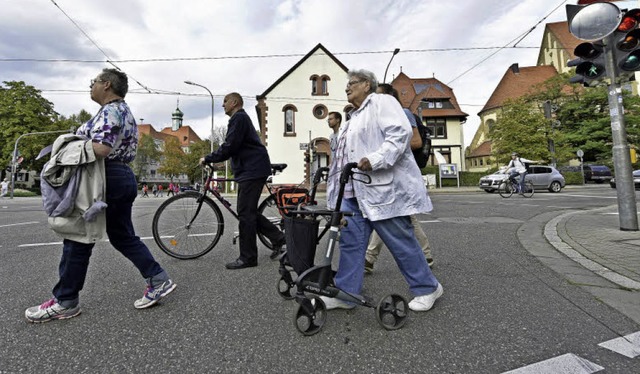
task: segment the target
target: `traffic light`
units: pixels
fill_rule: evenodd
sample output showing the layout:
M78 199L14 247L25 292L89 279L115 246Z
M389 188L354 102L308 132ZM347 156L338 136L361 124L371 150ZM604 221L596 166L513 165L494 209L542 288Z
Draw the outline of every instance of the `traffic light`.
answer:
M640 71L640 30L638 26L640 18L640 9L634 9L625 12L618 27L614 33L614 57L620 76L620 81L627 81L635 79L634 71Z
M308 152L305 152L304 155L304 162L308 164L309 162L310 164L310 156Z
M568 60L567 67L576 67L576 75L570 78L570 83L581 83L587 87L591 87L595 86L605 78L605 64L602 44L598 42L585 42L577 46L574 51L574 55L578 58L572 60Z

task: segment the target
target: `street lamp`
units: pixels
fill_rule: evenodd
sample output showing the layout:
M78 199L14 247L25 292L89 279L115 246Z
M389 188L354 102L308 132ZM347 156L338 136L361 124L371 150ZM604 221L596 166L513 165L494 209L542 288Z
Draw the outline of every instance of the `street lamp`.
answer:
M189 85L191 85L198 86L205 89L209 94L211 97L212 106L211 107L211 116L212 114L211 123L211 127L210 150L212 154L214 150L213 148L215 146L213 145L214 127L214 97L210 90L206 87L204 86L187 80L183 82ZM228 174L227 166L228 164L226 160L225 163L225 178L227 178ZM227 191L227 183L224 184L225 190L225 194Z
M209 94L211 97L212 106L211 107L211 116L212 114L211 123L211 140L210 138L211 152L213 152L214 151L213 146L214 124L214 97L210 90L206 87L202 85L192 82L187 80L183 82L189 85L191 85L198 86L205 89Z
M383 83L386 83L386 77L389 66L396 54L398 54L400 50L399 48L395 48L393 52L393 54L385 70L384 78L383 79Z

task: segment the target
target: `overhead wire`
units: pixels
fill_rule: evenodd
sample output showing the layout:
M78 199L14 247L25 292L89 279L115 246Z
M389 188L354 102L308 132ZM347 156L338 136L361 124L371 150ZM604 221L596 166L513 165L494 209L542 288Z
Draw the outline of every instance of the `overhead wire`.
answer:
M512 48L514 48L539 25L558 9L561 6L569 0L564 0L550 12L539 21L531 28L527 31L507 43L502 47L498 49L471 67L448 82L447 81L447 86L461 77L465 75L504 49L508 48L511 43L515 42Z

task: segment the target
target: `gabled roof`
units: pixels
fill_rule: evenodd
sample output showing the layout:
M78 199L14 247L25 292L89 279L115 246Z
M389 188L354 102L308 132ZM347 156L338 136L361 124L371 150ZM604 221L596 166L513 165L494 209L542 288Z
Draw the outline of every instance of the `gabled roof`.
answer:
M583 42L570 33L567 21L560 21L562 22L546 23L544 34L546 35L547 33L552 34L569 57L571 59L575 58L574 51L579 44ZM540 48L538 61L540 61L540 54L545 52L544 46Z
M138 134L144 134L152 136L152 138L161 140L166 142L167 139L172 138L177 138L179 142L182 147L186 147L190 146L194 142L201 141L198 135L188 126L183 126L177 131L172 131L171 127L167 127L163 129L159 132L155 130L152 125L148 124L138 124Z
M392 82L392 86L398 90L402 106L411 110L412 112L416 111L421 100L435 100L433 99L447 100L452 104L453 108L435 108L423 109L422 115L429 117L465 117L469 115L461 110L452 89L448 86L435 78L410 78L401 71Z
M489 156L491 155L492 144L492 140L487 140L489 141L486 141L481 144L470 153L467 157L468 158L474 157Z
M518 98L530 93L532 93L533 86L541 83L558 74L555 67L549 66L519 67L517 63L511 65L507 70L496 88L483 108L478 114L479 116L485 111L503 106L506 100Z
M260 99L264 98L276 87L293 72L303 63L314 54L317 50L321 50L329 57L342 69L346 72L348 72L348 68L341 62L320 43L319 42L312 50L293 66L260 95L258 95L256 99L260 100Z

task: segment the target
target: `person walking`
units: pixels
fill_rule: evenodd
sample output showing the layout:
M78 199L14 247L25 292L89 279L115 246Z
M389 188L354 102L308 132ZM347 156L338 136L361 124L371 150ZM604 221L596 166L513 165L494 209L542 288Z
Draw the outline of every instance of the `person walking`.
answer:
M378 234L374 231L370 239L365 258L365 272L368 274L372 273L375 264L381 251L385 246ZM419 243L428 265L432 268L434 261L431 252L430 244L427 237L418 220L417 215L410 215L411 223L414 229L414 233ZM422 147L422 140L417 128L416 117L408 108L402 108L412 128L412 134L410 142L410 147L412 151ZM389 84L384 83L377 86L376 93L381 94L387 94L392 96L400 103L398 92Z
M142 191L143 192L142 197L146 197L149 198L148 191L148 186L147 184L143 184Z
M172 182L170 182L168 186L167 192L167 196L168 198L170 193L172 195L170 196L175 196L174 191L174 186Z
M158 193L159 197L164 197L163 190L163 185L161 184L159 185L158 186Z
M392 96L375 94L378 83L374 74L365 70L349 70L346 91L347 99L354 107L350 114L350 119L341 126L335 161L341 170L348 162L357 162L357 168L370 176L372 182L368 184L350 181L345 187L341 209L355 215L343 217L347 222L340 235L340 258L337 272L334 278L335 285L346 293L360 294L363 284L365 255L370 234L375 229L391 252L414 297L409 303L409 308L414 311L429 311L437 299L443 295L443 288L430 270L414 234L410 216L431 211L432 205L420 172L409 146L412 131L406 116L398 102ZM320 296L328 309L341 308L350 310L355 305L338 299ZM329 199L335 204L339 187L335 175L330 177L328 188Z
M154 196L154 197L158 197L158 189L157 184L154 183L152 187L152 192Z
M127 165L135 159L138 132L135 119L124 99L128 89L128 80L126 74L115 69L104 69L90 83L91 99L101 106L100 110L87 122L77 129L76 134L84 136L91 140L91 146L96 157L104 159L104 166L106 181L106 231L109 241L114 248L131 261L146 281L146 288L142 297L134 301L134 307L138 309L147 308L157 304L159 300L172 292L177 287L167 273L154 258L147 247L136 234L132 222L132 206L137 194L137 184L132 169ZM95 242L90 241L82 242L64 238L59 270L59 280L53 288L53 297L41 304L25 310L25 317L28 322L38 323L75 317L81 313L80 304L80 292L84 285L90 259Z
M266 148L260 140L250 118L243 108L243 100L239 93L234 92L226 95L223 101L224 112L230 117L225 141L216 151L200 159L201 164L221 162L231 158L231 166L238 186L237 211L239 218L239 238L240 256L234 261L226 264L226 268L232 270L257 266L257 229L271 241L273 248L271 259L276 259L281 252L285 241L283 233L265 217L258 213L258 202L267 177L271 175L271 164Z
M0 198L3 198L8 193L8 189L9 183L6 177L1 183L0 181Z

